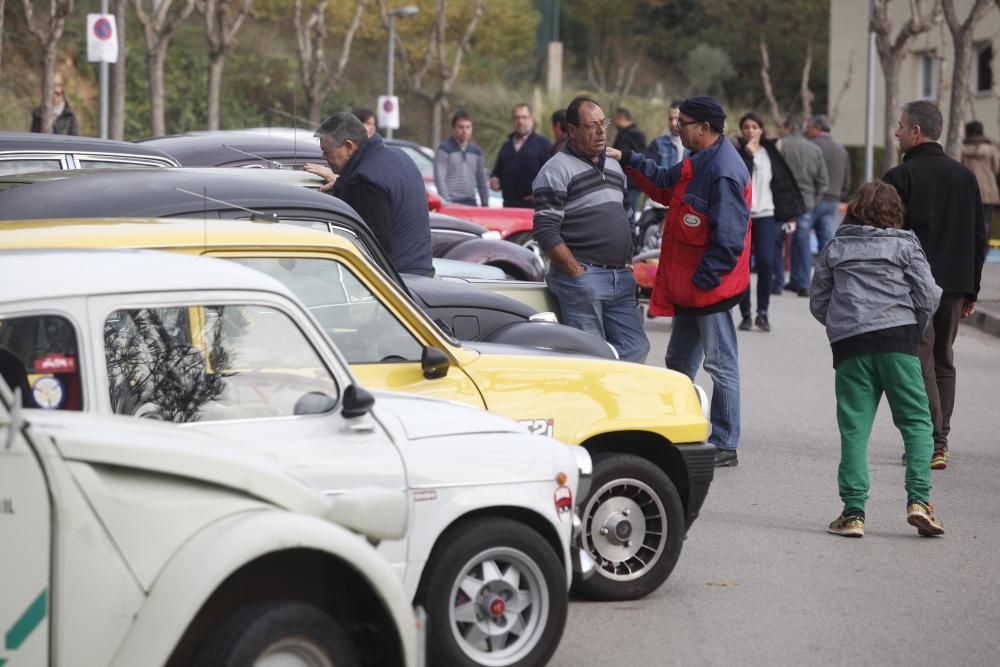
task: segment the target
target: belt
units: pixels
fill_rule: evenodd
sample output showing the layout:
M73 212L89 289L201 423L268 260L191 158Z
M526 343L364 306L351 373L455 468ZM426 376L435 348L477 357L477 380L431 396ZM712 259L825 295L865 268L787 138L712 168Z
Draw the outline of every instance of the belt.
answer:
M580 264L608 270L630 270L633 268L632 264L615 265L611 265L588 262L581 261L577 260Z

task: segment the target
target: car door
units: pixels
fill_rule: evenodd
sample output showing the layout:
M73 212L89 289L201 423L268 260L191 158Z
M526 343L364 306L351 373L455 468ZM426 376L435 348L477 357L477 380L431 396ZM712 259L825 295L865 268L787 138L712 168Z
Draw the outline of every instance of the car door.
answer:
M370 414L349 420L341 415L343 392L353 380L345 371L336 371L336 356L322 354L323 340L310 324L273 301L226 297L215 299L200 294L130 296L127 303L116 297L92 297L87 304L94 330L102 332L95 358L104 359L105 406L111 414L139 416L193 426L245 443L274 457L291 473L304 478L326 493L336 493L367 484L398 488L406 487L398 450Z
M334 254L270 251L220 251L209 253L265 272L283 284L304 303L351 366L352 371L367 388L400 391L461 402L483 408L485 404L476 385L463 370L451 346L430 336L420 324L429 325L421 314L402 305L406 298L373 272L366 274L347 257ZM450 358L450 368L444 377L426 378L421 360L428 347L441 351Z
M44 473L37 453L16 422L23 414L20 407L15 408L8 391L0 400L0 544L4 545L0 569L0 633L6 639L0 647L0 663L40 665L49 663L49 624L51 601L50 581L52 529L50 498Z

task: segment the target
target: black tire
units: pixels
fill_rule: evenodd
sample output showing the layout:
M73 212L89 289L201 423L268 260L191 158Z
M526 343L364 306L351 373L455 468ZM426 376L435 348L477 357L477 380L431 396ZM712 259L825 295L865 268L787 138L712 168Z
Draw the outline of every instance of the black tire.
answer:
M350 637L337 621L321 609L305 603L286 600L270 600L246 605L239 608L211 630L199 648L193 663L194 667L247 667L269 652L283 651L290 655L298 655L306 664L331 665L338 667L360 667L361 663Z
M685 532L684 508L675 486L661 469L648 460L629 454L597 454L593 460L593 476L590 494L580 502L580 513L583 524L582 545L591 555L597 564L596 571L586 580L574 579L573 591L595 600L614 601L639 599L656 590L668 577L674 568L680 555ZM642 512L645 521L635 521L635 512ZM601 528L607 528L607 534L602 534Z
M450 667L486 665L493 667L525 667L546 664L557 648L567 620L568 596L564 566L554 550L539 533L516 521L501 517L459 523L440 538L427 565L417 598L427 611L427 637L429 664L433 667ZM516 589L509 580L513 569L518 573ZM525 628L521 636L504 629L516 627ZM496 568L491 577L486 563L492 563ZM512 610L514 599L522 608Z

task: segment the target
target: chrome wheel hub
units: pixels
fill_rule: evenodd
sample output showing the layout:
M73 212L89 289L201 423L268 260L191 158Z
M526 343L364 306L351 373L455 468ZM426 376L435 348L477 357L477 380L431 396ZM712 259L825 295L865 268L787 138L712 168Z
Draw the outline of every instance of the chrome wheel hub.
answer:
M634 479L620 479L611 481L595 491L586 504L583 514L584 529L583 534L584 545L597 562L599 573L607 578L624 581L639 578L660 559L665 546L668 528L665 509L657 494L645 483Z

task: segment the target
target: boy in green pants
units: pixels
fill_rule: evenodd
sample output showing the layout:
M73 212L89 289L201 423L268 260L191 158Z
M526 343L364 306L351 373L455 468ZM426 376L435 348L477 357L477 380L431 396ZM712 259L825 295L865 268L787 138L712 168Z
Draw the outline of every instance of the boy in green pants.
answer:
M907 520L923 536L943 535L944 530L929 501L933 431L918 355L920 338L940 299L941 289L936 285L921 246L913 232L903 230L903 205L894 188L881 182L864 184L850 203L843 223L818 257L810 291L810 311L826 328L833 354L838 423L841 436L841 460L838 472L839 494L845 506L840 516L829 525L828 532L849 537L864 536L864 510L869 490L867 447L874 419L883 392L886 396L895 424L903 438L906 455Z

